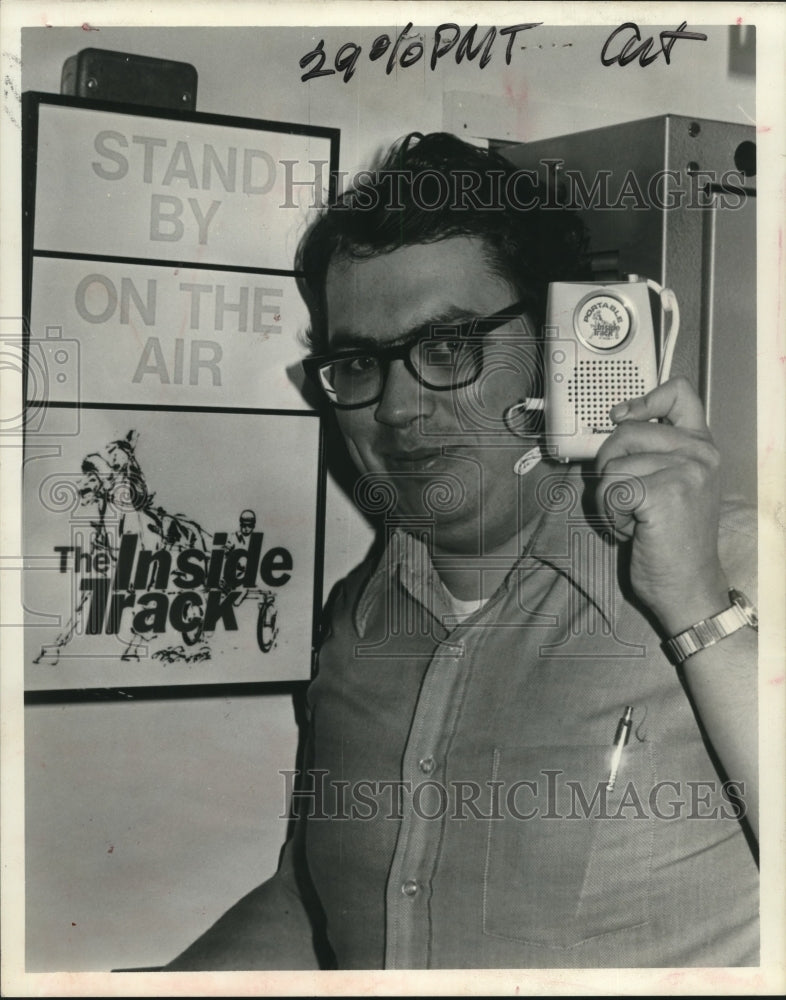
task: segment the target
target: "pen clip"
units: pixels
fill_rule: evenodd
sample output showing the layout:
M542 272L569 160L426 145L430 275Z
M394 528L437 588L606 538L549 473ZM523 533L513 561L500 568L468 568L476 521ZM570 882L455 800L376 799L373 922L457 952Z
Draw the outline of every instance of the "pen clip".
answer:
M618 723L615 734L609 776L607 783L607 791L611 792L614 788L623 751L628 741L632 725L633 706L626 706L623 714Z
M615 747L622 738L624 746L628 741L632 725L633 706L626 706L623 715L619 720L614 740Z

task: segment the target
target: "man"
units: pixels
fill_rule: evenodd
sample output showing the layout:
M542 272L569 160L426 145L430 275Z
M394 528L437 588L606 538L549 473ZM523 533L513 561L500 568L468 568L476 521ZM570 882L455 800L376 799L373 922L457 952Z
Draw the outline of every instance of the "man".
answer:
M229 545L234 548L248 548L250 537L254 530L256 525L256 515L254 511L250 509L244 509L239 516L238 530L234 532L230 540Z
M570 214L508 198L510 171L504 160L444 135L411 136L393 149L373 180L326 211L303 239L298 261L311 318L312 357L306 368L323 389L360 476L357 502L383 514L382 543L331 595L317 676L309 690L308 780L293 796L299 817L276 876L236 905L169 968L376 968L735 965L757 963L755 629L700 626L698 639L671 662L661 644L730 607L729 586L750 588L752 539L740 514L720 512L717 456L697 397L686 381L672 381L614 408L615 429L590 466L564 468L544 457L540 411L530 403L542 394L539 333L548 283L577 275L583 236ZM440 175L474 204L436 206Z

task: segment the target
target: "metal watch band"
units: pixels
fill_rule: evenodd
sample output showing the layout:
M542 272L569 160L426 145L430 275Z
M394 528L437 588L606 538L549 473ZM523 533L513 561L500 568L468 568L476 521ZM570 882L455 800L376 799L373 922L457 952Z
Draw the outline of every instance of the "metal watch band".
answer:
M747 626L757 629L758 621L756 610L741 591L730 589L729 595L732 602L731 606L718 614L703 620L664 642L662 647L674 664L679 665L695 653L716 643L742 628Z

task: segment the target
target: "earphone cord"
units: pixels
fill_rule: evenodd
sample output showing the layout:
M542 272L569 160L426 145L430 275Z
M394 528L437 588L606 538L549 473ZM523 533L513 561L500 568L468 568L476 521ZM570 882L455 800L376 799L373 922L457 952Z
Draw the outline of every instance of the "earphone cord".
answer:
M646 279L648 288L656 292L660 300L662 313L669 315L669 323L668 330L664 332L665 324L665 319L662 319L661 327L660 360L658 371L658 385L668 380L670 373L676 346L680 322L679 305L675 294L672 289L663 286L651 279Z

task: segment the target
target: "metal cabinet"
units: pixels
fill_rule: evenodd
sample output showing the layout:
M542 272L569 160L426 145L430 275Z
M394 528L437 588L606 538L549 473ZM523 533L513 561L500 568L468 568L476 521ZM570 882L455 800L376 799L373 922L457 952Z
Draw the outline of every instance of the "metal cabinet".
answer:
M628 272L643 275L674 289L680 305L681 327L671 374L685 374L697 388L705 404L711 429L723 456L723 490L756 500L756 152L754 127L680 116L666 115L519 145L493 144L517 166L537 172L553 200L576 207L590 230L593 268L597 277L610 280Z

